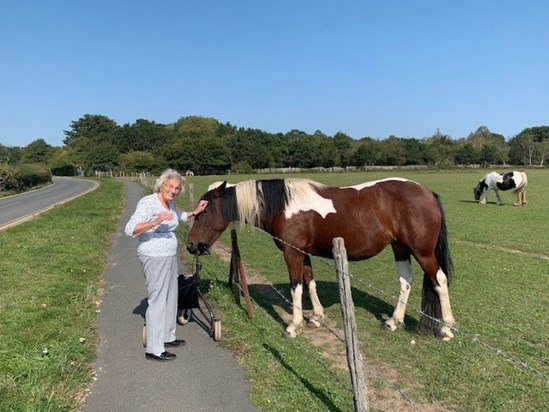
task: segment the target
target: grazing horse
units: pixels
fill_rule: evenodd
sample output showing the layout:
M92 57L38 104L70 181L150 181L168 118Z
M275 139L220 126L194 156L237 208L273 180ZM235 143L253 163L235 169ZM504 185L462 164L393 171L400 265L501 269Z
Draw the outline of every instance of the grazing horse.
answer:
M332 240L337 237L343 237L349 260L364 260L379 254L387 245L391 245L398 270L399 297L391 318L385 321L385 327L392 331L403 324L406 306L413 277L410 256L415 258L424 272L421 325L436 331L441 338L448 340L453 337L451 330L454 320L450 305L448 289L452 263L448 246L444 214L438 195L415 182L398 178L380 180L347 187L329 187L307 179L252 180L239 183L229 188L225 183L208 191L201 198L209 202L205 210L196 216L194 224L188 235L187 250L193 254L208 253L209 249L231 222L249 223L271 234L278 248L282 251L289 272L293 305L293 319L286 329L286 336L296 337L303 325L302 301L303 283L308 290L313 307L312 324L318 327L324 311L317 294L311 263L311 255L332 258Z
M481 204L486 204L487 198L490 190L494 190L497 200L497 204L499 205L503 203L500 196L499 190L505 191L513 189L513 193L517 195L517 201L513 204L516 206L525 205L527 204L525 191L525 187L528 183L526 173L517 171L502 174L495 172L490 172L483 177L474 189L474 198Z

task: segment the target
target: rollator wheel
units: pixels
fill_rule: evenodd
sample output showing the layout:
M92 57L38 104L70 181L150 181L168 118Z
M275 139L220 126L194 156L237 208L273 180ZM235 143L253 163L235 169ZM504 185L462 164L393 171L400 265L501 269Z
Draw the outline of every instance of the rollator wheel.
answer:
M214 322L214 333L213 340L217 342L221 340L221 320L215 319Z
M180 325L184 325L188 323L191 316L191 309L183 309L179 311L178 314L177 320Z

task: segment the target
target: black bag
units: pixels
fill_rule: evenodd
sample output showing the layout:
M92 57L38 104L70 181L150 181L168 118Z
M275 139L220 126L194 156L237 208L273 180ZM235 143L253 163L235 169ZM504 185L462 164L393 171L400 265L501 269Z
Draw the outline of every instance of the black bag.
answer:
M178 310L198 308L199 307L198 296L198 290L196 282L194 276L186 277L181 274L178 277Z

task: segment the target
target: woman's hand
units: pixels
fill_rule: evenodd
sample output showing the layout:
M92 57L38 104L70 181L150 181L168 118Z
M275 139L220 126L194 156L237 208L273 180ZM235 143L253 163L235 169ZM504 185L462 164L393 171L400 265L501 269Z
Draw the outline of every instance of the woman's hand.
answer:
M174 216L172 212L164 211L166 212L162 212L156 219L157 225L162 223L163 221L168 220L172 220Z
M193 213L195 214L195 215L200 213L207 207L208 203L208 201L204 200L200 200L200 201L197 207Z
M187 218L198 215L199 214L207 207L208 203L209 202L205 200L201 200L195 210L191 212L187 212Z

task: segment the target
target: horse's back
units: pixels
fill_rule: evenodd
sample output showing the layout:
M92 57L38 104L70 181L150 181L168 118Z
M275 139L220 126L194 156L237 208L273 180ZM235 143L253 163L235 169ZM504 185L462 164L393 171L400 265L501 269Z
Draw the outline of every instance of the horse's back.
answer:
M371 185L360 185L344 188L326 188L321 192L322 196L332 200L335 211L324 218L317 214L311 214L312 220L308 226L311 234L310 243L316 245L318 254L328 256L331 252L331 242L334 237L342 237L345 242L349 260L358 260L375 256L390 243L396 241L404 244L413 243L415 238L427 236L434 228L437 232L441 222L441 214L433 192L412 181L400 179L379 181Z

